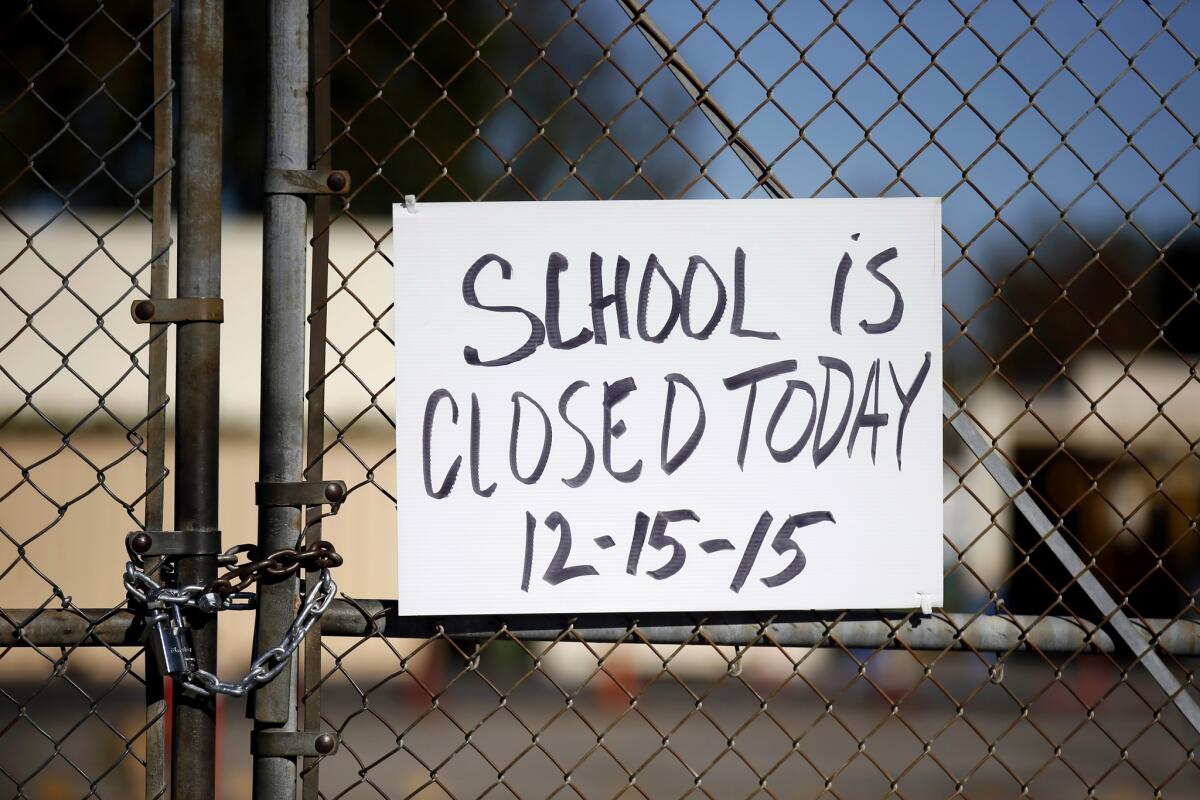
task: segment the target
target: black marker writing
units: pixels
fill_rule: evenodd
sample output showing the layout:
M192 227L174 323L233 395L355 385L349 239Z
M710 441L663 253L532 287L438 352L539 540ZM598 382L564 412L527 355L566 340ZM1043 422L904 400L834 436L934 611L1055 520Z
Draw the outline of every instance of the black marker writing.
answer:
M560 533L560 541L553 557L542 579L552 586L574 578L599 574L595 567L589 564L581 564L573 566L566 566L572 547L572 538L571 529L567 521L560 512L555 511L546 518L545 523L551 529L558 529Z
M480 459L480 432L481 424L479 403L476 393L472 392L471 398L472 406L470 452L470 474L473 491L483 497L490 497L494 492L497 485L493 482L487 489L482 489L479 475Z
M880 271L884 264L896 258L898 254L896 247L891 247L873 256L865 265L868 273L892 292L893 304L890 314L884 321L873 323L863 320L858 324L867 334L883 334L895 329L903 317L904 303L902 295L896 284ZM853 263L849 253L844 253L836 271L830 307L830 327L833 332L842 334L841 319L847 280Z
M586 433L567 416L567 407L570 400L577 391L591 385L585 381L577 380L568 386L561 395L558 405L559 414L566 424L582 438L585 448L584 460L578 473L570 478L562 478L563 483L572 488L577 488L585 484L591 474L594 463L594 448Z
M658 343L664 342L670 334L680 314L680 294L678 289L654 254L649 254L641 282L637 314L637 330L642 339L649 342ZM659 276L670 292L670 306L667 319L657 334L651 334L648 329L648 308L653 279L655 275Z
M439 388L430 394L425 407L422 441L422 455L424 486L427 494L434 499L444 499L453 488L462 460L461 455L457 457L447 472L439 489L433 490L431 475L431 453L433 424L437 407L441 400L448 399L451 405L451 421L456 425L458 420L458 406L448 390Z
M847 363L835 357L827 356L819 356L818 361L825 369L825 387L819 416L817 420L815 438L813 446L813 463L816 468L826 460L836 447L847 426L853 409L854 389L854 379L852 370ZM821 441L829 405L832 379L831 372L835 370L844 374L849 382L846 404L839 424L829 439Z
M569 340L564 342L561 337L559 318L559 275L568 269L568 261L561 253L555 252L549 255L546 277L546 308L545 323L548 341L551 348L569 350L591 341L593 334L591 330L585 327L576 335Z
M624 420L619 420L613 425L612 418L612 409L638 388L632 377L627 377L610 384L604 383L603 408L604 420L602 442L602 459L605 469L620 482L627 483L635 481L641 473L642 463L640 459L629 469L622 471L613 470L612 461L612 442L623 435L627 429Z
M797 361L787 360L757 367L722 380L726 390L735 390L746 386L750 387L747 399L737 457L738 466L743 469L756 397L757 397L757 382L793 371L797 368Z
M742 248L738 247L735 253L735 276L734 305L731 332L734 336L757 338L768 340L777 340L781 337L775 332L760 332L743 328L746 301L745 268L746 255Z
M533 353L545 341L545 328L537 315L517 306L492 306L481 303L476 293L474 284L483 268L493 262L500 264L502 280L511 280L512 266L508 261L494 254L487 254L478 259L467 271L463 279L462 292L464 300L469 306L490 311L520 313L528 319L530 326L530 334L525 343L512 353L497 359L486 361L481 360L477 350L470 346L464 346L464 358L469 365L493 367L514 363Z
M538 402L523 392L517 391L512 394L513 412L510 434L509 457L510 468L513 475L520 482L528 485L536 483L540 478L547 464L552 447L553 431L550 419L546 412ZM521 399L527 400L537 409L542 419L544 432L540 456L535 468L528 477L521 475L517 462L517 449L521 416Z
M931 353L926 351L923 363L908 390L903 390L895 372L894 365L889 360L889 368L895 389L900 399L902 408L899 419L896 448L897 467L902 469L902 450L904 430L908 415L930 369L931 363Z
M628 260L618 256L616 268L614 293L605 295L603 292L602 257L593 252L591 256L590 269L590 304L595 343L602 345L607 343L604 311L608 306L615 305L618 325L618 334L620 338L629 339L628 308L626 297L626 290L630 265Z
M862 398L848 438L847 449L847 455L852 457L854 444L861 428L868 426L871 430L871 443L870 450L872 465L876 460L876 451L879 428L887 424L889 420L889 414L879 412L880 359L875 359L872 363L866 381ZM873 397L874 403L874 409L872 413L866 412L868 401Z
M671 373L664 377L668 385L665 405L660 447L660 462L662 470L669 475L673 473L688 460L698 445L705 430L706 419L703 401L694 384L684 375L677 373ZM667 457L676 393L676 384L682 384L691 392L697 403L698 417L691 433L685 442L673 456Z
M680 324L685 334L692 338L702 340L708 339L719 323L724 313L727 301L725 287L715 269L702 256L691 256L683 284L683 299ZM717 291L717 299L709 319L699 331L693 330L691 316L691 299L695 275L700 265L704 266L714 283Z
M809 440L815 424L817 411L817 404L815 392L812 386L806 381L788 379L787 387L777 404L768 424L766 435L766 445L773 458L778 462L785 463L792 461L802 450ZM775 431L789 404L791 396L797 389L808 393L811 402L809 416L804 430L795 443L784 449L775 449L773 442Z

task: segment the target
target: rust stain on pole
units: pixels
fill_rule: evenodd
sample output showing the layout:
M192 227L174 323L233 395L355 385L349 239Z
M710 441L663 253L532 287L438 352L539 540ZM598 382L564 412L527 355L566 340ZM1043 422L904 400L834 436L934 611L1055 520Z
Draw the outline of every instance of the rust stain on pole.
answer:
M177 297L220 297L222 80L223 76L223 0L189 0L182 4L180 86L179 237L178 241ZM180 326L177 332L177 362L175 448L175 525L179 530L218 529L218 480L220 323L196 322ZM172 752L172 796L177 800L211 798L215 790L215 699L190 696L179 692L174 705ZM198 668L211 671L216 669L217 615L189 613ZM215 556L180 557L176 571L181 584L204 584L216 576Z

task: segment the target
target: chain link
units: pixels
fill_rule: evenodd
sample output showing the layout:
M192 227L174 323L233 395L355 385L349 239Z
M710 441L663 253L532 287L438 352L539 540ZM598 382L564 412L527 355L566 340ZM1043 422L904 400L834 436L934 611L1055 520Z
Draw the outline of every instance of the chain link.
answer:
M240 680L233 682L223 682L213 673L198 669L187 674L179 679L184 688L197 694L206 695L217 693L238 697L245 695L247 691L274 678L288 663L290 658L303 641L309 630L320 618L334 598L337 588L328 568L322 568L316 585L306 598L298 614L278 645L264 652L253 661L248 672Z
M314 167L346 169L355 177L350 196L323 198L312 216L313 286L327 288L310 313L309 456L314 474L333 465L355 485L359 520L395 514L395 341L391 334L392 206L413 193L418 202L682 198L939 196L943 198L944 383L1031 496L1053 510L1053 521L1139 626L1151 615L1191 620L1197 613L1196 319L1197 163L1200 3L781 2L777 0L544 2L313 2ZM818 624L816 649L790 647L765 626L735 638L713 617L677 639L633 625L620 637L569 626L522 635L497 613L469 639L436 629L426 638L398 639L371 623L361 638L325 639L325 662L306 682L305 706L338 732L342 754L305 767L306 796L350 796L366 782L380 797L417 793L451 797L548 795L933 797L983 794L1200 796L1195 741L1165 697L1126 656L1096 650L1090 633L1075 650L1043 649L1030 634L1044 620L1071 631L1096 627L1089 602L971 452L947 428L944 449L945 579L949 607L976 621L1012 617L1020 637L979 647L957 628L950 648L914 648L907 623L881 638L861 638L857 611ZM1170 669L1197 689L1195 664L1171 657ZM365 598L354 607L374 624L388 609Z
M256 548L244 544L231 548L217 558L224 565L234 564L241 553L250 553L251 560L235 567L206 585L166 586L145 572L143 560L132 554L126 564L123 583L130 598L145 607L148 623L153 626L169 625L172 619L178 620L180 608L189 608L205 613L254 608L255 594L241 590L261 579L281 580L302 570L320 569L316 584L306 597L298 613L279 643L258 656L243 677L233 682L223 681L213 673L197 668L190 652L190 642L186 644L185 668L171 675L188 691L205 697L217 693L240 697L252 689L273 679L287 664L311 628L320 618L336 595L337 586L329 570L342 564L342 558L330 542L317 541L298 551L293 549L279 550L262 559L255 558ZM186 635L186 628L179 626L180 635ZM164 642L156 639L155 645L162 647Z

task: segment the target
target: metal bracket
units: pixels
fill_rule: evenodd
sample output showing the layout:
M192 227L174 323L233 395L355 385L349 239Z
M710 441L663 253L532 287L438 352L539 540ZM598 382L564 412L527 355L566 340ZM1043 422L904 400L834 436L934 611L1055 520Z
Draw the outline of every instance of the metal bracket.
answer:
M298 170L268 169L265 174L263 191L267 194L318 195L343 195L349 190L350 177L348 172L341 170Z
M337 739L332 734L325 732L304 731L294 732L271 730L262 730L251 733L251 754L259 756L289 758L327 756L337 751Z
M346 482L339 480L318 480L287 483L255 483L256 506L263 507L315 506L327 504L337 505L343 501L347 493Z
M186 297L166 299L161 298L136 300L131 304L131 316L136 323L155 323L223 322L223 300L218 297Z
M182 556L215 555L221 553L221 530L189 530L187 531L133 531L127 535L125 541L128 549L139 556Z

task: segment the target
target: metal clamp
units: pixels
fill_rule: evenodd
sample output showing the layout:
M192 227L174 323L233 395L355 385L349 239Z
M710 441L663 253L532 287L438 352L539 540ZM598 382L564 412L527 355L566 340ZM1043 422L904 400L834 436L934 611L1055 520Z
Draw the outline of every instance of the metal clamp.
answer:
M131 306L131 316L135 322L144 324L153 323L223 322L223 299L218 297L186 297L166 299L162 298L135 300Z
M139 556L185 556L214 555L222 553L220 545L221 535L220 530L190 530L186 531L132 531L125 538L127 550Z
M304 731L294 732L271 730L262 730L251 733L251 754L260 756L288 758L327 756L337 751L337 739L332 734L325 732Z
M318 195L344 195L349 189L350 181L349 173L342 170L323 171L319 170L300 170L268 169L265 174L263 191L267 194Z
M337 480L309 481L285 483L267 483L259 482L255 484L256 506L263 507L315 506L327 504L338 505L346 498L347 487L344 481Z

